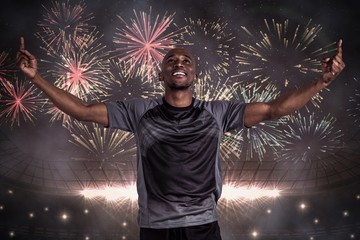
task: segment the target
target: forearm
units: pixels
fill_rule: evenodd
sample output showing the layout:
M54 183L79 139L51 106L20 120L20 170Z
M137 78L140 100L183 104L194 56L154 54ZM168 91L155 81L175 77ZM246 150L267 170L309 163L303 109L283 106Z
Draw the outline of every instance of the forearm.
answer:
M301 108L308 102L318 93L327 86L321 79L319 79L308 85L290 92L275 99L269 102L270 108L270 112L269 119L276 119L281 117L292 113L297 110Z
M248 103L245 109L244 124L249 127L253 126L264 120L268 120L277 119L283 116L288 115L301 108L323 89L333 82L343 69L344 69L345 65L342 58L342 41L340 40L338 44L338 50L336 54L333 58L325 58L322 62L322 74L316 81L306 86L290 92L275 99L267 103L256 102L254 103Z

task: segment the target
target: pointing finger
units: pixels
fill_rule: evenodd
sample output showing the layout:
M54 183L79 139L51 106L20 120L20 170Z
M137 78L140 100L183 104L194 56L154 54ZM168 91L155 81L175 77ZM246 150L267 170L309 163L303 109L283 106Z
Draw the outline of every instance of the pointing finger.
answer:
M25 49L24 38L22 37L20 37L20 47L19 48L20 50L24 50Z
M341 59L342 57L342 51L343 53L342 46L342 39L340 39L338 43L337 57L338 55Z
M34 54L33 56L29 51L25 50L20 50L19 52L24 55L30 60L35 60Z

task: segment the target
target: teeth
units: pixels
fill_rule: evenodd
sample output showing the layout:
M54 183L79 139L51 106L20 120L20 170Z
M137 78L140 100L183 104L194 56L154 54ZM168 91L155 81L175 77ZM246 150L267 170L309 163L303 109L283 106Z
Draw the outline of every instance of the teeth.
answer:
M185 73L183 72L174 72L173 75L185 75Z

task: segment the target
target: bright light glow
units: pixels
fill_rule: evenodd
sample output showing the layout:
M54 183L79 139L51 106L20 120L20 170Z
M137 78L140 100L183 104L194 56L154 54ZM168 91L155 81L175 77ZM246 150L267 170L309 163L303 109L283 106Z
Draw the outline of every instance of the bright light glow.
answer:
M69 220L69 214L64 212L62 213L61 213L60 217L61 221L66 222Z
M92 199L97 198L105 198L106 201L116 201L125 200L125 199L133 201L137 201L138 197L136 186L135 184L131 184L133 185L115 187L111 187L109 186L102 189L85 189L81 191L81 195L82 195L86 198Z
M305 209L307 207L305 203L301 203L300 206L301 209Z
M234 201L243 198L250 200L253 200L261 198L275 198L280 196L280 190L276 189L272 189L272 190L268 189L264 189L256 187L237 187L233 185L226 184L223 186L222 197L227 200Z
M253 231L252 234L253 237L257 237L258 235L257 231Z
M80 193L83 197L91 201L101 202L104 201L112 207L117 208L117 204L130 204L129 207L132 210L137 207L131 204L137 202L138 196L136 187L135 183L127 185L121 186L105 186L107 187L93 189L89 188L82 190ZM262 189L258 187L253 187L249 188L245 187L239 187L234 185L224 184L223 189L222 196L223 204L229 204L242 202L241 205L247 201L253 201L273 199L280 196L280 190L274 189Z

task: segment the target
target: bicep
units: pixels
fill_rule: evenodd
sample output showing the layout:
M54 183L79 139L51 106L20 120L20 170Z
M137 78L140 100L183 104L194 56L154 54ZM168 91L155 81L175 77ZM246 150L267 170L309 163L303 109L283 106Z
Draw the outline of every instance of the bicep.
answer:
M256 102L254 103L248 103L245 108L244 117L244 125L247 127L251 127L265 120L271 119L271 115L270 106L268 103Z

